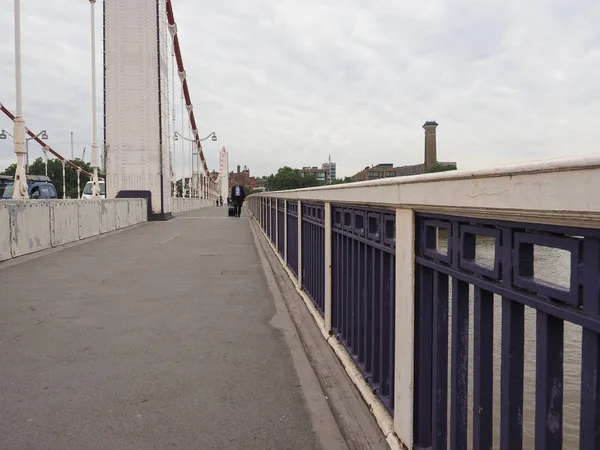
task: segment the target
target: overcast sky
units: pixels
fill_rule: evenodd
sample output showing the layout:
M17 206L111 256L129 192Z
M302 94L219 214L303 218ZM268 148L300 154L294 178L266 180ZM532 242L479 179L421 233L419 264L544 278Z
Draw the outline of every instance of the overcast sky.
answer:
M459 168L491 167L516 162L598 154L600 124L600 3L596 0L563 0L495 1L437 0L404 1L396 0L173 0L194 109L201 134L217 131L219 142L206 141L204 148L211 169L218 165L218 152L223 144L229 151L230 166L247 165L256 176L275 172L279 166L320 165L330 155L338 165L338 176L351 175L368 165L389 161L397 165L421 163L423 156L423 123L429 119L438 121L438 159L458 162ZM23 0L22 23L24 111L27 124L33 131L48 130L50 146L70 157L70 132L74 131L76 156L87 146L86 159L90 158L91 110L89 3L84 0ZM15 111L13 0L0 0L0 102ZM0 169L15 161L11 140L0 141ZM101 48L101 0L97 1L98 44ZM0 126L12 132L12 124L3 115ZM32 157L41 156L39 145L32 143Z

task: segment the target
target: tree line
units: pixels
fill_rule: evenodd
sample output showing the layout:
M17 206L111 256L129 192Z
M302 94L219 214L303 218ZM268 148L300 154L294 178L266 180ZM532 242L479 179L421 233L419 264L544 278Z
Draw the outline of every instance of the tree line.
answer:
M63 183L62 170L63 166L61 160L56 158L48 159L48 176L51 182L55 187L58 193L59 198L63 198ZM67 164L65 167L65 176L66 198L78 198L77 181L77 171ZM29 175L46 175L44 158L38 157L29 167ZM91 165L78 158L74 158L71 162L82 169L91 173L93 170ZM14 176L16 171L16 162L8 167L1 173L4 175ZM80 174L80 187L82 191L89 178L84 174ZM105 177L99 171L99 177Z

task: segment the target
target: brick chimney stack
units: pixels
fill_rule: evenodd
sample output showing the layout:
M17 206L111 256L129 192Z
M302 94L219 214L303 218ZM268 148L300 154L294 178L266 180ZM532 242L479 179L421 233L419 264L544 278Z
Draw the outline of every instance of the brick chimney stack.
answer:
M240 165L238 165L237 168L237 172L239 175L240 171Z
M437 163L436 133L436 129L438 125L435 121L427 121L423 126L425 133L425 153L424 160L425 172L432 167Z

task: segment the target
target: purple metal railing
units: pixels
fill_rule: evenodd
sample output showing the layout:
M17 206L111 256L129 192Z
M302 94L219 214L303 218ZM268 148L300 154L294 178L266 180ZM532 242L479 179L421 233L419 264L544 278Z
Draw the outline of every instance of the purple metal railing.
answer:
M284 256L285 246L285 204L284 200L277 200L277 212L278 216L277 227L277 247L278 251L282 257Z
M395 212L371 209L334 206L332 210L332 327L340 340L345 346L363 372L367 381L389 410L393 412L394 398L395 287Z
M287 201L287 262L288 266L294 275L298 276L298 201Z
M277 202L276 198L271 200L270 213L269 236L272 243L275 244L276 242L276 235L277 231L276 227L277 209Z
M499 296L502 323L501 334L500 409L499 442L501 450L523 449L523 403L525 351L525 306L535 310L536 324L535 393L535 449L561 449L563 444L563 329L565 321L580 326L582 330L579 449L600 449L600 230L431 215L417 214L416 225L415 346L415 449L447 449L448 439L452 449L466 449L471 438L473 449L492 449L494 429L498 433L498 424L493 424L494 293ZM566 288L535 277L534 246L548 247L570 252L570 283ZM469 404L469 285L474 287L473 343L473 401ZM477 259L477 235L492 241L493 256L487 265ZM437 239L438 229L448 234L448 250L438 248ZM467 434L468 410L473 411L472 437ZM453 345L448 352L449 336ZM449 315L453 325L449 331ZM448 383L449 366L451 375Z
M324 314L324 295L325 273L325 252L324 243L325 239L324 224L324 208L322 204L302 203L302 287L307 294L311 299L321 314Z
M262 205L261 205L263 213L262 216L262 225L261 223L264 232L268 234L268 199L264 198L262 198Z

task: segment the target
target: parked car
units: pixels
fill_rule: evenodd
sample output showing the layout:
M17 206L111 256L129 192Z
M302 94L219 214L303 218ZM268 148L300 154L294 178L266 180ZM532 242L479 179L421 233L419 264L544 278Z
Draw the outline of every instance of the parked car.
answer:
M82 199L92 198L92 191L93 183L92 181L88 181L85 185L81 196ZM106 197L106 188L105 181L101 180L99 180L99 186L100 190L99 197L105 199Z
M54 185L50 182L50 178L45 176L31 175L27 175L28 193L30 199L58 199L58 194ZM0 175L0 200L7 200L12 199L14 190L14 177L5 175Z

